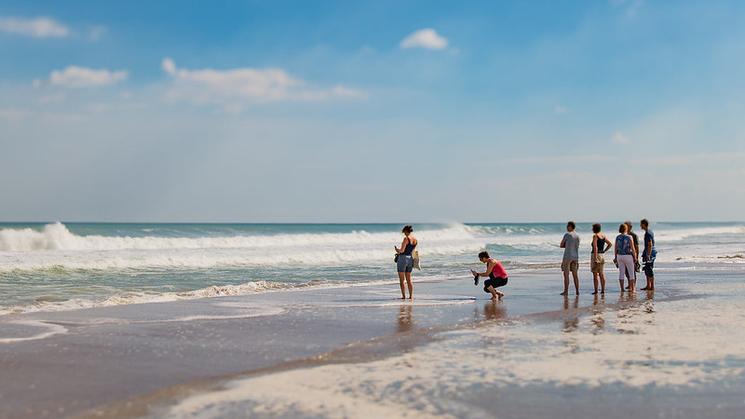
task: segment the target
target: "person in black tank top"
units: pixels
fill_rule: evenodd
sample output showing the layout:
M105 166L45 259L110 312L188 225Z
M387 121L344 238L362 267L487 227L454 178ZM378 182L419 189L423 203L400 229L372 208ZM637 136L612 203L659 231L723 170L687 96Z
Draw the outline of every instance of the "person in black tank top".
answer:
M600 294L604 295L605 291L606 279L604 272L604 264L605 262L603 254L612 247L612 243L605 235L601 233L602 225L597 223L592 226L593 235L590 265L593 278L594 290L593 295L598 295L598 286L600 283Z
M406 299L406 288L408 288L410 300L413 296L412 274L413 266L413 258L412 254L418 244L418 240L413 235L413 226L407 225L403 227L402 232L405 236L400 247L394 247L397 256L396 261L398 274L400 282L400 287L402 295L402 299Z

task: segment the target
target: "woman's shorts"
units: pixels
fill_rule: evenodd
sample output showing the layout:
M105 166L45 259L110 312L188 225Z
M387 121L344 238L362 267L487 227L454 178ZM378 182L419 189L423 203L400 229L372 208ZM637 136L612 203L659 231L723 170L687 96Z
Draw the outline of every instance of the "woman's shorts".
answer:
M604 261L604 256L602 254L598 254L596 258L592 255L591 254L590 262L591 272L595 274L598 274L603 272L605 260Z
M508 283L508 278L501 278L490 276L490 278L484 281L484 291L488 293L491 292L488 290L489 286L496 288L504 286Z
M401 254L398 258L397 265L397 273L411 273L413 269L413 257L410 255L405 255Z

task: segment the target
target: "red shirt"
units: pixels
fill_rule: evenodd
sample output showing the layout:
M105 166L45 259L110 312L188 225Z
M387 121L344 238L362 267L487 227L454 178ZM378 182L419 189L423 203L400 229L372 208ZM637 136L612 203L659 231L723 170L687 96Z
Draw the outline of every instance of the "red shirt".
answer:
M492 270L492 273L494 277L501 278L508 278L508 276L507 272L501 263L501 262L495 260L496 263Z

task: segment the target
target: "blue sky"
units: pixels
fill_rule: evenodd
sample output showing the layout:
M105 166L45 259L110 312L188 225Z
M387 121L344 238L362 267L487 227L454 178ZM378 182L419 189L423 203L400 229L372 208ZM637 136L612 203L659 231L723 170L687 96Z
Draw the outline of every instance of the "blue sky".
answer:
M745 110L745 4L737 1L677 2L644 0L471 2L237 1L24 2L0 1L0 169L0 220L196 221L557 221L569 218L586 221L644 217L668 220L741 220L745 211L745 127L741 117Z

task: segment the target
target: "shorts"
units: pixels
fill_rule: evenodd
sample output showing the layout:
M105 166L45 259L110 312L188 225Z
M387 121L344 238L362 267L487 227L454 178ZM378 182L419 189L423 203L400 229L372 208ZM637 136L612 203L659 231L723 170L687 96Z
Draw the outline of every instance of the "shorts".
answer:
M578 261L576 260L563 260L561 266L562 272L577 272L578 270Z
M485 280L484 283L484 291L488 293L491 293L488 289L490 285L496 289L496 288L504 286L508 283L508 278L501 278L495 277L492 275L490 275L489 279Z
M401 254L398 256L397 267L397 273L411 273L413 269L413 257L410 255L405 255Z
M598 274L603 272L605 260L604 261L604 256L602 254L598 254L597 257L595 257L591 255L590 262L591 272L594 274Z
M653 257L651 260L645 261L643 263L643 271L646 276L646 277L650 278L654 277L654 270L653 272L654 267L654 263L655 259Z

